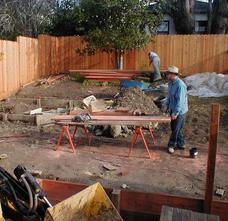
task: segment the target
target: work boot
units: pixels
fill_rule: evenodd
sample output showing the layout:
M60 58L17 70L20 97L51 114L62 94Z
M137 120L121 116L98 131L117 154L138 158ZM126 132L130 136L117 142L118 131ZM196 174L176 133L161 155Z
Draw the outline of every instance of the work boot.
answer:
M173 147L168 147L168 153L173 154L175 152L175 148Z

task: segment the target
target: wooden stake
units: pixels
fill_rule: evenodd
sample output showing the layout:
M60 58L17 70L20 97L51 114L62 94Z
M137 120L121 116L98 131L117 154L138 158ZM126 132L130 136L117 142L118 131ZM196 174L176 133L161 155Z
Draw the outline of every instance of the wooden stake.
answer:
M215 172L216 160L217 144L217 140L219 128L220 116L220 105L218 104L212 104L211 120L210 127L210 137L209 142L208 159L207 166L206 185L205 194L204 207L204 211L207 213L211 213L214 190L214 180Z

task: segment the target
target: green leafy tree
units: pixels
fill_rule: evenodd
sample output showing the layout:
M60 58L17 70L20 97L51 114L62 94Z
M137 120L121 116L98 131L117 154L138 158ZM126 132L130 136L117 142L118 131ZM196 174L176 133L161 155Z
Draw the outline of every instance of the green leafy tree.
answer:
M84 20L85 34L83 38L87 46L82 50L78 49L78 52L85 53L94 53L98 49L104 52L110 53L115 52L116 54L116 60L117 68L123 68L123 55L126 50L130 50L140 48L146 45L152 40L152 36L156 33L156 30L163 17L161 12L164 1L142 0L81 0L81 11L84 15ZM150 11L151 4L153 9Z
M84 28L82 24L83 19L83 15L81 12L79 2L78 0L63 0L57 2L56 7L53 11L54 11L50 19L50 22L46 28L46 32L53 35L60 36L84 35Z

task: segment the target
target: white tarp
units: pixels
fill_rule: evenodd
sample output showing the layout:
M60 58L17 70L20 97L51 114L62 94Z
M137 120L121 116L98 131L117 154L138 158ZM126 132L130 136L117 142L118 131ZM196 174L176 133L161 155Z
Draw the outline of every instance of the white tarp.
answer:
M188 87L188 94L192 96L205 97L217 97L228 96L228 75L219 74L213 73L202 73L200 74L196 74L185 78L184 80Z

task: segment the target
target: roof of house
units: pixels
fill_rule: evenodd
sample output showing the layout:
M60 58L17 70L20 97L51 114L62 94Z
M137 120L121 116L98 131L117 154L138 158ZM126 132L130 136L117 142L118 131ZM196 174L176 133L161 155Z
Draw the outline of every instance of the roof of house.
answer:
M196 1L194 9L194 13L202 13L200 14L204 13L207 13L208 11L208 2Z

